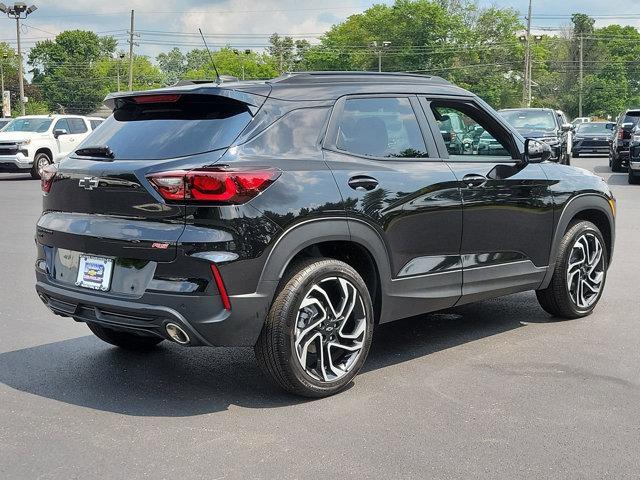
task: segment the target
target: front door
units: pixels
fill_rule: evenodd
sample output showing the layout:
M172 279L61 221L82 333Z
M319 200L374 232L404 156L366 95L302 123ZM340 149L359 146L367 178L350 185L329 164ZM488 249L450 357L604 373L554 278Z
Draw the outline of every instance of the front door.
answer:
M439 158L433 137L429 131L424 114L416 97L411 95L390 96L355 96L340 99L335 105L325 143L325 159L332 170L346 206L352 233L363 225L375 229L386 245L391 271L391 278L383 279L387 296L383 303L382 322L455 305L460 296L462 279L460 255L462 228L461 199L457 179L444 161ZM422 135L425 127L429 135Z
M512 292L536 288L542 280L549 260L553 223L553 201L549 191L550 183L540 165L523 163L513 135L485 109L467 99L422 98L421 102L427 115L433 123L432 130L439 133L441 121L456 116L461 118L469 135L477 135L479 128L484 129L476 144L465 142L471 148L446 151L445 138L436 138L448 159L448 163L459 182L463 204L463 231L461 247L461 256L463 268L463 297L460 303Z

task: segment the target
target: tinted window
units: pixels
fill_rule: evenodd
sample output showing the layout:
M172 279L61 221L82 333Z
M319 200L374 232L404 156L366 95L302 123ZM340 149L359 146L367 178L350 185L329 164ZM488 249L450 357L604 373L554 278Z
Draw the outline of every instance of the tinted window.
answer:
M47 132L52 122L52 119L42 118L20 118L14 120L8 125L5 127L4 131L11 132L30 132L43 133Z
M70 134L77 134L86 133L88 130L86 125L83 119L79 118L70 118L67 119L70 129Z
M251 120L251 116L245 104L228 98L209 95L183 95L176 102L137 104L132 101L121 101L113 115L87 137L81 145L108 146L114 154L116 159L136 160L147 159L153 160L188 156L228 147Z
M101 120L90 120L90 123L92 130L95 130L98 126L102 124L104 122Z
M54 130L64 130L68 133L72 133L69 125L67 119L61 119L56 122L56 123L54 127Z
M360 98L347 100L338 128L337 148L355 154L375 157L408 158L428 157L426 147L415 114L408 98Z

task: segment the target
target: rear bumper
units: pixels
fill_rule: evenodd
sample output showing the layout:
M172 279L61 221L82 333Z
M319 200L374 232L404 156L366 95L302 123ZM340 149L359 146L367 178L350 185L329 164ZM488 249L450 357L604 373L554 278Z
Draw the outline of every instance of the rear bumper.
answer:
M92 322L114 329L155 335L170 340L165 330L167 323L177 323L188 333L191 340L188 346L250 346L255 344L268 309L268 300L266 295L255 294L231 297L232 311L222 308L219 296L194 296L148 293L137 299L125 299L91 291L81 292L75 288L57 285L50 281L47 274L36 269L36 292L45 305L56 314L82 322Z

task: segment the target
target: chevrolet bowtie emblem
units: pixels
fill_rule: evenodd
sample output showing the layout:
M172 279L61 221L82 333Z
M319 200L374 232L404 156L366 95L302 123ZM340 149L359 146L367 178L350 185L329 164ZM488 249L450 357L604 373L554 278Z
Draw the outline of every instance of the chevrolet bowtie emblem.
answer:
M99 182L98 178L92 177L85 177L79 180L79 187L83 188L86 190L92 190L98 187L99 186Z

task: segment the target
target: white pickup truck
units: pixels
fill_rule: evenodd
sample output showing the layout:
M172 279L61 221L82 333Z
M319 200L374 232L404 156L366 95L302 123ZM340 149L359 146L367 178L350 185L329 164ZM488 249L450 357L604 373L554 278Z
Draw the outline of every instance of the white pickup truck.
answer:
M3 128L0 134L0 172L29 172L33 178L39 178L42 171L47 165L58 162L64 157L76 149L79 144L96 128L102 123L102 119L72 115L51 115L49 116L25 116L16 118Z

